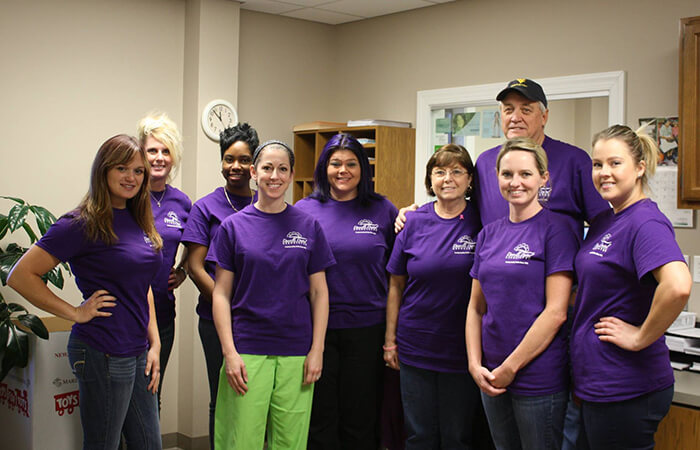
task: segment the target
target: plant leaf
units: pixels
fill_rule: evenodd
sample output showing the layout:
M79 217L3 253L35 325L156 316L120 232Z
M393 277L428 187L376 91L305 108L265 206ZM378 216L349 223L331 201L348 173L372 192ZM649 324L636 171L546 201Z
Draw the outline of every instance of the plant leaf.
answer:
M36 242L38 239L36 234L29 224L25 221L22 225L22 227L25 231L29 237L32 244Z
M8 346L6 350L6 358L8 353L16 355L15 366L22 367L26 367L28 360L28 356L29 342L27 333L12 325L10 328Z
M9 228L9 221L7 216L3 214L0 214L0 239L2 239L6 234Z
M9 222L9 226L10 232L13 232L20 228L25 222L29 207L26 205L17 204L12 207L9 212L8 218Z
M11 270L19 259L20 259L24 252L10 251L11 244L6 252L0 255L0 280L4 286L6 285L7 279Z
M1 198L14 201L15 202L20 204L24 204L25 202L25 201L19 198L8 196L0 196L0 198Z
M19 304L15 303L9 303L8 306L8 310L12 313L19 311L26 313L28 312L25 307Z
M33 213L35 217L36 223L41 235L45 234L52 224L57 220L55 216L49 211L45 208L40 206L31 205L30 209Z
M37 337L47 340L49 338L49 334L47 329L41 320L36 316L32 314L25 314L19 316L17 318L21 324L25 326L31 330Z
M64 285L64 279L60 267L56 266L50 271L46 274L46 278L48 282L49 282L58 288L62 289Z
M9 331L9 327L6 325L0 324L0 360L4 359L5 351L7 344Z

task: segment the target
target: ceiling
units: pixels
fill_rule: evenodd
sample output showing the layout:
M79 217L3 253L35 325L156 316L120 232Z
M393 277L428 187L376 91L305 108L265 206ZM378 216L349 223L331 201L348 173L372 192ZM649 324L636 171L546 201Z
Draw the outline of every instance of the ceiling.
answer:
M241 0L241 9L256 11L333 25L366 19L389 14L451 2L456 0Z

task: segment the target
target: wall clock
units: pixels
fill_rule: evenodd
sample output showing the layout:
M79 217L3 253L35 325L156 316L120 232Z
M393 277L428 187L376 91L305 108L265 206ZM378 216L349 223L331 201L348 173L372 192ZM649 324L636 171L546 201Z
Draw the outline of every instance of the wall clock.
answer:
M218 142L220 133L226 128L234 126L238 123L238 118L236 110L230 102L222 99L215 99L208 103L203 109L201 122L204 133L212 140Z

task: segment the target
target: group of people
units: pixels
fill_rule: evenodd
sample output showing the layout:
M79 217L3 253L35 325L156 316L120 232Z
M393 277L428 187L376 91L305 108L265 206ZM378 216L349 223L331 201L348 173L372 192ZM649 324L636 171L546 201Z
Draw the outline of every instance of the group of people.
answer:
M425 187L436 201L399 210L373 189L370 163L362 146L351 134L339 133L326 143L314 171L314 193L291 206L284 199L294 173L294 152L286 143L274 140L260 143L256 130L244 122L223 131L220 138L222 186L195 202L169 184L181 161L181 137L174 123L164 115L151 115L139 122L137 138L117 134L101 146L93 163L88 193L75 209L62 216L14 267L7 283L37 307L75 322L68 345L69 361L78 380L85 449L116 449L122 439L130 449L160 449L159 395L175 332L175 290L189 274L200 292L197 310L210 391L209 425L211 449L273 449L378 449L384 366L398 370L407 449L478 449L477 417L485 412L494 446L499 449L589 448L594 449L653 448L653 433L668 410L673 393L673 375L662 335L688 299L691 281L671 225L645 193L647 179L653 174L658 150L651 139L619 124L602 131L593 138L592 163L585 151L546 136L547 100L542 88L532 80L517 79L497 95L505 144L482 153L474 165L466 148L451 143L437 150L426 164ZM75 307L49 290L40 278L60 262L69 263L85 301ZM584 220L591 225L584 240Z

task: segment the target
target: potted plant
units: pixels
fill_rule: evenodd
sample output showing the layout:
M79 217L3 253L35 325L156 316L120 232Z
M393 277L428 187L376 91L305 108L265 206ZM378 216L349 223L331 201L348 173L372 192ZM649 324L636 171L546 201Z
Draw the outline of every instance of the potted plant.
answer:
M42 322L37 316L28 313L25 307L16 303L7 303L0 292L0 380L1 382L13 367L26 367L29 359L29 345L28 332L42 339L48 339L48 331ZM0 214L0 241L7 235L22 229L30 241L30 246L38 240L39 236L43 235L56 220L55 216L45 208L36 205L32 205L20 198L0 196L2 198L14 202L7 215ZM15 242L11 242L4 247L0 245L0 280L5 287L10 270L28 249ZM68 266L63 263L53 269L43 277L45 283L49 282L60 289L64 286L63 268L70 273ZM27 220L30 213L34 216L39 235Z

